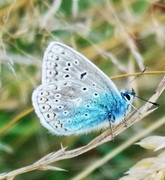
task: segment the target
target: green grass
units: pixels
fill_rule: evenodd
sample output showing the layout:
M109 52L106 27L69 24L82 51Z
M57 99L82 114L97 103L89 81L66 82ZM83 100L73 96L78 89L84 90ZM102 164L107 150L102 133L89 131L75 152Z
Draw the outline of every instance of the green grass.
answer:
M0 107L0 148L0 173L9 172L31 164L38 160L50 152L59 150L61 142L64 147L68 146L68 150L75 149L88 143L93 139L100 134L100 132L90 133L86 135L63 137L52 135L45 130L41 125L35 113L31 111L32 106L31 99L31 95L34 89L40 84L41 78L41 69L43 54L48 44L52 41L59 41L75 48L92 61L105 72L108 76L112 76L141 71L144 67L148 67L148 71L165 71L165 37L164 24L165 20L164 11L164 4L159 1L155 2L142 0L120 1L110 1L106 0L92 1L93 0L86 1L80 0L75 6L78 11L72 9L73 3L71 0L63 0L59 7L53 5L53 1L41 1L35 0L27 1L9 1L12 3L5 1L0 3L0 12L1 44L0 91L1 96ZM165 98L163 93L158 102L161 106L159 109L119 135L113 142L106 143L80 156L70 159L58 162L55 166L68 170L68 172L46 171L34 171L17 176L16 180L71 179L95 162L105 156L137 133L140 133L155 122L160 120L164 115ZM132 144L127 148L84 178L85 180L96 179L110 179L114 180L118 179L139 160L156 155L152 151L148 151ZM129 85L129 88L134 88L140 97L147 99L153 94L164 74L160 72L159 74L143 75ZM118 85L119 89L124 89L132 78L121 78L113 81ZM164 127L162 126L153 131L151 134L164 136ZM145 103L140 100L136 99L134 104L139 108ZM116 62L112 61L111 56L116 57ZM52 14L50 13L52 6L53 8ZM143 62L139 61L142 56ZM23 112L25 115L21 116Z

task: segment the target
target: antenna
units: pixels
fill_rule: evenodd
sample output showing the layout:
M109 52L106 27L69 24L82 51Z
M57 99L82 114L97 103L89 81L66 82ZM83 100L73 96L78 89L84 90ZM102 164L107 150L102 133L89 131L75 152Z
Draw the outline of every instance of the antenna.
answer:
M130 81L126 87L126 88L135 80L147 70L147 67L145 67L141 73L136 76Z
M135 97L136 97L146 102L148 102L154 105L159 107L160 105L157 103L149 101L141 97L135 95Z

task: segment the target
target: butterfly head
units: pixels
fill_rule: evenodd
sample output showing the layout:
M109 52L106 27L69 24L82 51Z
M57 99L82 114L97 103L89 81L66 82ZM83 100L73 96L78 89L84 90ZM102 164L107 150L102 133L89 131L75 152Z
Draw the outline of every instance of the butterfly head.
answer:
M128 102L132 103L134 98L136 94L133 88L132 91L126 90L122 90L120 93L123 99L127 101Z

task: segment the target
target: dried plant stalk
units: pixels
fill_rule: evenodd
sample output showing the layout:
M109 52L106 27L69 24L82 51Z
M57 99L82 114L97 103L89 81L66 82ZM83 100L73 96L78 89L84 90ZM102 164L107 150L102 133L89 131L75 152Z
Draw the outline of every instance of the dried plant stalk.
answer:
M35 170L47 170L66 171L63 169L51 166L49 164L56 162L61 160L68 159L78 156L98 146L112 140L111 131L107 130L87 144L87 145L73 150L67 151L63 147L59 150L55 152L50 153L38 161L31 165L12 171L12 172L0 174L0 179L12 180L13 179L17 176L24 173ZM158 108L150 109L152 106L152 104L147 102L144 106L140 108L140 110L129 117L126 122L127 122L127 128L131 126L135 123L141 120L146 116L156 110ZM162 80L159 84L157 88L152 96L149 101L155 102L158 98L163 92L165 88L165 75ZM122 123L112 129L113 131L113 136L115 137L126 129L125 125Z

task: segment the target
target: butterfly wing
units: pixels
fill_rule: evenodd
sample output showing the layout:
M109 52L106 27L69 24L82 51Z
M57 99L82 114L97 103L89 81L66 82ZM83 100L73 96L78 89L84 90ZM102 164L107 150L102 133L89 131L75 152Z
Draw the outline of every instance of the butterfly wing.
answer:
M57 83L57 81L65 80L67 81L71 80L76 81L80 81L81 83L85 83L86 85L93 86L97 85L100 89L104 89L109 90L113 93L114 92L119 94L119 93L114 83L95 65L84 56L73 49L61 43L57 42L51 42L48 47L44 55L42 70L42 84L53 82Z
M108 116L108 111L115 106L117 106L117 103L121 98L120 94L112 81L100 70L91 62L85 57L73 49L61 43L56 42L52 42L48 47L44 55L42 70L42 83L33 93L32 99L35 110L42 124L53 133L61 135L66 135L82 133L90 131L109 124L107 120L109 115Z

